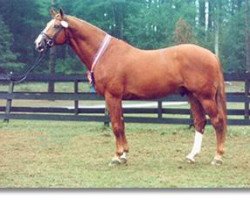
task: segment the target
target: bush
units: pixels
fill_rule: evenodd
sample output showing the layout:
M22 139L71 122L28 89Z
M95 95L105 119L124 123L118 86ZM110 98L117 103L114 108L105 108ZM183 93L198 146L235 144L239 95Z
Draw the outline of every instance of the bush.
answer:
M63 59L57 59L56 62L56 73L69 74L80 73L84 73L86 71L86 67L76 58L70 57Z

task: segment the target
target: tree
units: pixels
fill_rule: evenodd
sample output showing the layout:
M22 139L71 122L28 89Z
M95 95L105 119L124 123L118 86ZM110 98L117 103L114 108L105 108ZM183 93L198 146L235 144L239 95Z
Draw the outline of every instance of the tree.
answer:
M216 4L215 9L216 7L215 17L215 21L214 19L215 23L215 34L214 39L215 37L214 44L214 51L217 56L219 56L219 44L220 30L221 20L221 16L220 18L221 14L220 12L221 10L221 1L219 0L217 2L216 0L215 6Z
M126 19L125 24L126 22L125 33L125 38L131 43L138 47L146 49L154 49L168 46L173 44L173 34L176 22L181 18L185 19L189 24L194 25L195 23L195 1L186 1L178 0L174 1L160 0L153 0L151 1L143 1L143 3L134 2L130 1L128 8L129 8L128 12L129 14Z
M123 39L124 23L125 5L126 7L125 0L116 0L112 2L113 6L113 14L114 24L113 35L118 38Z
M246 65L250 68L249 44L249 0L105 0L54 0L56 8L62 7L66 13L83 19L99 27L113 36L120 38L137 47L145 49L156 49L172 45L178 41L173 35L175 31L178 19L183 19L188 26L186 27L187 31L192 27L192 33L195 38L197 44L211 50L219 55L226 70L231 71L241 71L246 69ZM49 9L51 6L51 0L0 0L0 12L2 16L2 20L8 28L8 32L12 35L9 48L16 57L18 62L31 64L37 55L35 51L33 42L44 26L46 22L50 20ZM55 71L65 73L83 73L85 68L80 66L82 65L70 48L66 46L58 47L55 56L57 58ZM49 71L49 64L47 59L38 70L45 72ZM178 32L185 32L183 29ZM0 33L2 38L3 33Z
M22 64L17 62L17 54L13 53L11 50L12 41L13 41L12 35L9 31L8 27L5 24L1 16L0 17L0 25L1 29L0 34L0 71L10 71L17 70L23 66Z
M8 26L9 30L12 34L13 41L15 45L12 46L12 52L18 52L17 57L18 61L24 63L29 64L33 62L35 53L34 48L34 42L35 38L40 31L42 26L44 22L44 18L40 12L39 6L41 6L41 3L39 3L39 0L21 0L23 1L17 0L0 0L0 12L5 23Z
M245 7L243 6L243 2L239 3L238 1L232 1L233 5L227 8L226 8L224 4L223 10L228 12L221 13L222 21L225 21L221 25L220 48L220 56L222 60L223 65L226 71L233 72L239 72L245 71L246 67L246 45L245 37L246 33L245 16L244 11L245 13Z
M192 27L183 19L181 18L177 21L175 29L174 36L173 36L175 44L182 44L193 43L197 43L197 42L194 37L192 30Z

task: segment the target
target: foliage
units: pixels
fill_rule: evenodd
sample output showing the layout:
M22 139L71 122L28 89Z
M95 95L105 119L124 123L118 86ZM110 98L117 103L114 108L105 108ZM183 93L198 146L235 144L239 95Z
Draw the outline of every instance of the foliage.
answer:
M184 19L180 18L177 22L174 34L174 42L177 44L183 44L192 43L196 43L196 41L192 32L192 28Z
M245 37L245 28L243 10L240 11L242 12L239 12L234 15L229 19L231 23L228 23L227 27L224 28L224 33L223 37L221 41L222 51L222 53L221 53L224 65L227 71L233 72L234 71L240 71L244 70L246 64Z
M30 65L36 56L33 42L50 17L49 13L49 9L52 5L57 8L62 7L67 14L73 15L83 19L101 28L116 37L123 39L128 42L137 47L145 49L155 49L170 46L176 44L176 31L177 21L184 20L192 31L192 38L190 42L196 43L213 51L217 48L225 70L230 71L241 71L245 69L247 52L246 51L246 41L245 37L246 33L245 23L246 13L245 9L247 0L240 0L236 1L228 0L104 0L73 0L55 0L51 1L45 0L0 0L0 12L2 16L2 20L12 36L13 40L8 40L10 44L10 49L17 57L17 63L23 62ZM74 71L79 69L79 67L73 66L70 71L70 60L76 66L78 62L68 47L63 47L57 54L58 57L56 71L65 72ZM66 61L61 60L66 59Z
M127 21L125 31L126 36L128 41L138 47L148 49L154 49L168 46L173 44L172 36L175 28L175 23L182 17L184 18L192 24L194 23L194 14L193 16L194 5L191 4L187 6L188 3L183 1L144 1L144 3L140 3L136 2L131 4L128 12L129 14L126 20ZM177 12L180 8L181 12Z
M6 71L6 67L9 70L13 70L22 66L22 64L17 62L17 54L13 53L11 50L12 35L9 31L8 28L3 21L1 15L0 17L0 25L1 29L0 34L0 71Z
M33 1L27 0L0 0L0 12L3 18L4 23L5 23L12 34L13 38L11 45L11 50L16 53L19 62L26 63L24 64L29 64L33 62L35 56L34 45L34 41L37 35L38 31L42 26L38 26L45 20L41 17L42 15L37 11L41 10L38 7L43 5L37 0Z
M68 57L64 59L57 59L56 66L56 73L67 74L73 74L77 72L77 73L81 73L84 74L84 67L82 63L77 59L74 57Z

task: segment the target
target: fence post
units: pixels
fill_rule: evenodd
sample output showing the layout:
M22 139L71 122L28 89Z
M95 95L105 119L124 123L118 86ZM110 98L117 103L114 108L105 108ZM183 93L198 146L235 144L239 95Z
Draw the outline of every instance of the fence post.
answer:
M74 114L77 115L79 114L79 102L80 101L76 100L74 102ZM74 93L77 94L78 94L78 90L79 86L78 88L79 84L78 85L79 81L77 80L75 80L74 83Z
M5 113L4 122L8 122L7 123L9 122L11 109L12 103L12 97L8 97L6 101L6 106ZM14 82L11 81L9 85L8 94L9 95L11 95L13 93L14 87Z
M162 100L158 100L158 119L162 119Z
M250 73L248 72L246 72L245 87L245 107L244 105L245 109L244 108L245 112L244 114L246 115L244 115L245 119L249 120L250 119L249 116L249 102L250 104L249 100L250 94L249 95L250 90L249 92L250 88Z

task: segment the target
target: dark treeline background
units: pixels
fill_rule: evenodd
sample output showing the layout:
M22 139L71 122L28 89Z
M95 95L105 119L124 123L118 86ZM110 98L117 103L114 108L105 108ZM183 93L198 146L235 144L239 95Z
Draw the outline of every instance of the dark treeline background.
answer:
M56 8L63 8L66 14L73 15L83 19L103 29L114 36L120 38L137 47L145 49L155 49L181 43L194 43L207 48L216 53L221 59L225 71L230 72L241 72L248 69L250 60L249 56L250 52L250 32L249 25L250 17L249 0L73 0L0 0L0 71L8 71L12 70L16 72L20 71L27 65L32 63L37 55L34 49L34 40L50 19L49 10L52 6ZM69 47L65 46L54 49L55 57L51 53L38 70L41 72L73 73L81 73L85 70L82 63L81 64Z

